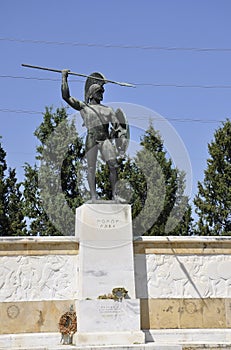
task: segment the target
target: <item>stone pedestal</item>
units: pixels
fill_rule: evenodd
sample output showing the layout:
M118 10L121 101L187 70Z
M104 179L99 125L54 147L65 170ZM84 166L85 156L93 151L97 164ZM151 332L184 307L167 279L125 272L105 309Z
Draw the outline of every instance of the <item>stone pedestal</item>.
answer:
M76 305L78 325L78 330L74 338L75 344L97 345L110 344L110 345L144 343L144 335L140 328L140 304L135 294L134 262L133 251L133 243L131 213L130 205L115 204L107 202L99 204L86 204L77 209L76 216L76 235L79 240L79 293ZM111 294L113 289L118 287L125 288L128 292L127 297L120 301L108 299L98 299L99 296Z

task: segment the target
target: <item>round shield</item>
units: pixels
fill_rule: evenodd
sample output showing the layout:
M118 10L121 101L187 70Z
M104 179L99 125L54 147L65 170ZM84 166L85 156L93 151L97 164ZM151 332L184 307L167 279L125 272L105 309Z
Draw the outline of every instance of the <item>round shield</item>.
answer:
M115 112L117 120L118 120L119 126L117 129L118 130L117 137L115 140L116 146L119 153L125 153L128 147L130 138L130 130L128 122L126 116L123 111L119 108L115 111Z

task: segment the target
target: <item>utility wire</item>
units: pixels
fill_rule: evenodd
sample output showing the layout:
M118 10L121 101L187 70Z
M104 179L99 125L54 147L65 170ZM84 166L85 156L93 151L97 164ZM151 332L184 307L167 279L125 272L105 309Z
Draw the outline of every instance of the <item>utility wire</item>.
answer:
M133 85L144 87L167 87L184 88L195 88L212 89L231 89L231 85L209 85L191 84L169 84L151 83L136 83Z
M43 114L43 112L39 111L28 110L14 109L0 108L0 112L3 113L9 113L24 114L32 114L30 115L34 114L32 115L37 114Z
M48 45L65 46L63 45L69 46L92 47L104 48L125 49L136 49L145 50L168 51L181 51L210 52L231 52L231 48L205 47L177 47L165 46L143 45L133 45L111 44L89 43L74 42L62 41L53 41L39 40L25 39L21 39L5 37L0 37L0 41L13 42L23 43L36 44L44 44Z
M208 120L197 118L179 118L172 117L168 118L164 118L168 121L182 122L186 122L211 123L218 123L225 122L225 120L219 119L206 119ZM38 115L42 115L45 113L41 111L26 110L18 109L14 109L0 108L0 113L9 113ZM133 116L128 118L131 120L144 120L153 119L153 121L166 121L162 118L158 118L158 116L149 116L145 117L139 116Z
M164 87L185 88L190 88L209 89L231 89L231 85L209 85L191 84L187 84L163 83L134 83L135 86L139 87ZM53 81L57 82L62 80L55 78L46 78L32 77L22 76L4 75L0 75L0 78L5 79L3 78L16 79L30 80L47 81ZM70 82L84 82L83 80L79 79L70 79Z
M55 78L45 78L35 77L21 76L5 75L0 75L0 78L18 79L26 80L30 80L47 81L59 81L60 83L61 79ZM69 79L70 82L84 82L84 80L80 79Z
M49 81L60 81L60 79L46 78L33 77L21 76L5 75L0 75L0 78L18 79L30 80L34 80ZM77 81L77 79L74 80Z

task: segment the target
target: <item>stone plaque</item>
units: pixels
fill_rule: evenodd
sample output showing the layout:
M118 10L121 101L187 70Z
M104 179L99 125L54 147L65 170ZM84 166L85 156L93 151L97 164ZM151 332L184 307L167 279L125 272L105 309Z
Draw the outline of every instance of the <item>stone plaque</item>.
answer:
M78 332L91 332L124 331L136 331L140 330L140 301L137 299L125 299L121 301L107 300L82 300L77 302L77 313L81 314L82 316L78 323ZM83 317L84 314L87 317Z

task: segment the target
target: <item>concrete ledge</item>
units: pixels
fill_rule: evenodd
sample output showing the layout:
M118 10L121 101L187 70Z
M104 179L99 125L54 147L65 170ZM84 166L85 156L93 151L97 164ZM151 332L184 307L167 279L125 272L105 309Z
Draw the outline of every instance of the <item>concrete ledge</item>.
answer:
M95 345L63 345L60 343L61 339L61 333L36 333L18 334L0 335L0 350L18 350L16 349L24 350L64 350L69 349L78 350L82 349L87 350L98 350L102 349L107 350L127 350L131 349L138 350L188 350L193 349L197 350L206 349L222 349L231 350L231 330L227 329L220 330L216 329L203 330L199 329L177 330L144 330L146 340L145 344L136 344L128 345L124 344L116 345L99 346Z
M16 334L0 335L0 349L18 349L16 348L25 349L32 349L36 348L41 349L46 349L54 347L60 345L61 338L61 334L59 333L27 333L23 334Z
M143 330L145 333L145 341L148 342L163 343L174 344L178 343L179 344L192 344L196 345L205 344L223 344L231 346L231 329L163 329L161 330Z
M60 333L26 333L28 334L2 335L0 337L0 349L3 350L19 350L17 349L24 350L67 350L69 349L78 350L82 349L87 350L102 350L100 349L109 350L127 350L131 349L138 350L182 350L182 346L174 344L168 344L164 343L160 344L151 343L145 344L135 344L127 345L129 344L111 345L90 345L64 345L60 344L61 337Z
M199 255L204 254L231 254L231 236L212 236L214 237L208 236L141 236L134 239L134 254L175 254L179 255L184 254L195 254Z
M0 237L0 256L14 256L23 255L28 256L36 255L56 255L60 254L69 255L74 255L78 254L78 243L75 237L71 236L54 236L52 237Z
M190 236L139 236L134 238L134 253L137 254L212 254L231 254L231 236L212 236L214 237ZM55 236L51 237L0 237L0 256L29 255L66 254L78 254L78 250L79 246L77 237L71 236Z

